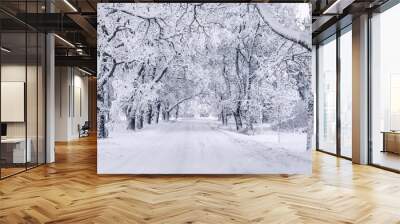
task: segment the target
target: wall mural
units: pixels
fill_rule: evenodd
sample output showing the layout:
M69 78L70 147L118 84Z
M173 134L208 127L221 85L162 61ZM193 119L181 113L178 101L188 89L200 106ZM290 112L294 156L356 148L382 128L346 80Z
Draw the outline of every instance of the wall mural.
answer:
M131 3L98 4L98 145L98 174L228 174L311 173L311 144L313 128L313 96L311 90L311 21L310 4L280 4L254 3L232 4L193 3L189 4Z

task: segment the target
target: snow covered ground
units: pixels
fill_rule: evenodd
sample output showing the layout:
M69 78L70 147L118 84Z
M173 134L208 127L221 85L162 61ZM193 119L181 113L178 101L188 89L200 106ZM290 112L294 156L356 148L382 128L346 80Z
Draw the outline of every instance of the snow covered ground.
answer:
M254 174L277 173L311 173L311 152L306 150L306 134L281 133L279 138L276 132L269 132L253 135L246 135L219 128L218 121L203 119L173 121L147 126L143 129L135 132L123 130L119 133L113 132L109 138L98 140L98 174Z

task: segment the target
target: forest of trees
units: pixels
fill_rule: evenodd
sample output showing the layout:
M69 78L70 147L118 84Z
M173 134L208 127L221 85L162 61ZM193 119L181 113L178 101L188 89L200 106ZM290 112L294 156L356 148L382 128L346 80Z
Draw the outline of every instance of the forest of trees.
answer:
M203 101L212 107L219 118L221 125L226 125L230 119L238 131L247 133L260 123L283 123L293 121L300 122L300 130L307 133L307 149L311 147L313 104L313 98L311 90L311 20L309 4L259 4L253 3L231 4L207 4L203 3L181 4L115 4L99 4L98 17L98 138L106 138L110 129L114 127L138 130L147 125L155 125L162 120L167 121L185 113L184 104L192 100ZM126 127L121 127L121 120L125 121Z

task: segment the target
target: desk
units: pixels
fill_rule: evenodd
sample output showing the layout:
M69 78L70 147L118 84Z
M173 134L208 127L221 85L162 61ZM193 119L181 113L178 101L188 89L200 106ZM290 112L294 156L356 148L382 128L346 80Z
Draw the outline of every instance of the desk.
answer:
M1 139L1 143L2 151L1 153L3 158L7 161L5 162L17 164L22 163L31 162L32 155L31 152L31 139L28 138L26 142L28 143L26 149L27 149L25 153L25 138L7 138L5 139Z
M381 152L390 152L398 154L400 154L400 131L385 131L387 132L382 132L383 134L383 151Z

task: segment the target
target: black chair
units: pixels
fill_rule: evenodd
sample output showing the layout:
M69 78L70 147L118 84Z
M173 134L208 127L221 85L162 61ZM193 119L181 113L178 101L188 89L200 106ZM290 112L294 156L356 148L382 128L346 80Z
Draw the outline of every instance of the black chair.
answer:
M79 138L84 137L90 136L89 135L90 124L89 121L85 121L85 122L80 128L80 125L78 125L79 134Z

